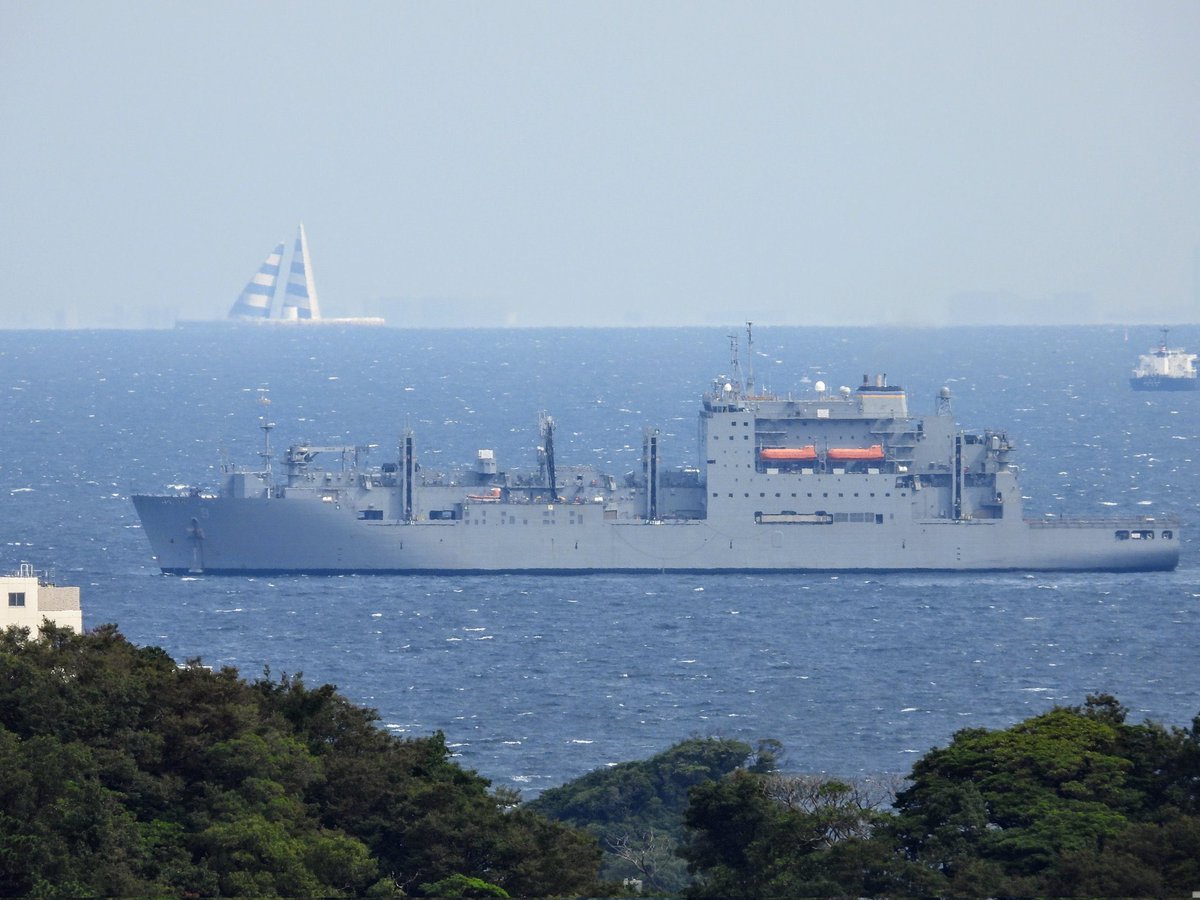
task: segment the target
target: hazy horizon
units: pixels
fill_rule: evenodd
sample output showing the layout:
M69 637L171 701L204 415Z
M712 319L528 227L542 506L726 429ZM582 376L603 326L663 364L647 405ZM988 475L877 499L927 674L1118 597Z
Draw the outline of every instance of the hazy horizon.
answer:
M0 5L0 197L0 328L168 328L178 320L221 320L270 249L305 223L325 316L383 315L392 327L727 326L748 320L768 325L1182 324L1200 322L1199 5L1190 2L961 4L957 3L658 2L457 4L260 2L73 4L55 1Z

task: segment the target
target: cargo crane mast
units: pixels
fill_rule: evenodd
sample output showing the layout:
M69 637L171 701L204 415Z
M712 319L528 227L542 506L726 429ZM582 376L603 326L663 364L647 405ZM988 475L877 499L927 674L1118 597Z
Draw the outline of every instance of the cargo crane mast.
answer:
M270 399L266 396L261 396L259 402L263 407L263 413L260 417L260 426L264 434L264 441L263 448L259 454L263 461L263 474L266 490L266 496L270 498L272 491L272 451L270 441L270 434L275 425L270 419L269 414Z
M397 474L400 489L399 520L405 523L412 523L414 519L414 509L413 498L415 478L420 466L416 461L416 456L413 430L406 424L400 443L400 455Z
M658 497L660 454L659 443L660 433L658 429L648 428L644 431L643 444L643 475L646 486L646 496L645 517L648 522L655 523L659 522L658 505Z
M543 412L539 415L542 441L541 453L545 477L551 496L550 502L554 502L556 495L556 479L553 438L555 424L552 417Z

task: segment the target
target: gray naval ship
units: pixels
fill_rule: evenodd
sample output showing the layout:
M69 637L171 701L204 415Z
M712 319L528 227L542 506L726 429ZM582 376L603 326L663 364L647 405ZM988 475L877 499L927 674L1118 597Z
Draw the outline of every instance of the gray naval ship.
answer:
M504 473L491 450L479 450L474 464L457 473L435 473L421 466L414 433L401 434L394 460L367 466L365 447L292 446L283 454L281 478L273 474L270 418L264 415L262 462L255 471L226 466L219 494L193 489L171 496L132 497L160 569L171 574L493 573L1065 570L1086 571L1150 571L1176 568L1180 551L1179 522L1158 517L1024 519L1013 444L1004 431L961 432L951 414L949 389L941 389L934 415L910 415L905 391L882 376L864 377L859 387L830 390L818 381L807 396L787 397L760 392L736 375L718 377L700 403L698 465L677 469L661 468L659 431L645 431L640 469L618 477L591 466L555 466L553 419L543 416L537 467L525 475Z

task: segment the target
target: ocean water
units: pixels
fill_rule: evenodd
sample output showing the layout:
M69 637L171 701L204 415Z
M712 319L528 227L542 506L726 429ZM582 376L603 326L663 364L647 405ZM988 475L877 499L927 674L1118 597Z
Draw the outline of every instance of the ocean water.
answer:
M1092 692L1112 692L1140 718L1187 726L1200 708L1200 394L1134 394L1125 380L1137 356L1157 341L1156 328L837 329L758 328L753 352L740 348L742 370L777 393L809 391L814 381L853 386L876 372L909 389L910 410L929 413L944 384L964 428L1004 427L1019 448L1027 515L1127 512L1183 517L1183 562L1173 574L860 575L483 577L181 578L158 575L128 496L181 484L215 485L222 460L255 463L266 396L278 448L292 442L378 444L375 461L391 459L402 428L414 427L424 467L449 467L491 447L505 469L534 467L538 411L554 414L559 462L597 462L618 475L637 467L643 427L661 428L665 464L695 463L696 403L716 375L730 371L730 332L722 329L570 330L198 329L158 332L0 332L0 504L0 569L28 561L83 589L85 625L115 622L129 639L254 678L265 671L302 673L309 684L333 683L351 700L378 709L385 728L406 736L442 730L463 764L528 796L600 766L646 756L695 734L783 741L791 770L846 775L906 773L919 756L965 727L1004 727L1057 704L1079 704ZM1175 328L1171 343L1200 348L1200 326Z

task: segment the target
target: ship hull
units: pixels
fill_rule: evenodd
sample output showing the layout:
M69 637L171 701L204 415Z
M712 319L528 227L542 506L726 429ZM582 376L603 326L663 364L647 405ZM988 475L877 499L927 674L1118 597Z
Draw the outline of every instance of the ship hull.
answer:
M1172 392L1200 390L1200 379L1185 377L1153 376L1144 376L1140 377L1131 377L1130 382L1131 388L1136 391Z
M933 519L881 523L791 524L723 523L719 528L703 520L655 521L606 521L600 507L563 505L497 505L489 508L490 519L408 522L359 520L352 509L308 499L138 496L133 499L158 564L163 573L212 575L509 573L686 572L721 573L745 572L1066 571L1161 571L1175 568L1179 558L1178 530L1147 524L1145 520L1054 520L1050 521Z
M263 418L262 470L225 466L220 492L133 498L159 566L164 572L226 574L461 573L981 571L1153 571L1173 569L1179 561L1179 523L1142 517L1025 519L1011 442L1003 431L962 432L949 411L949 388L941 389L935 415L910 416L905 391L879 376L831 393L820 381L802 398L748 392L737 377L718 376L700 402L696 465L663 471L659 430L644 430L640 466L619 477L584 463L559 468L553 456L554 419L542 417L537 473L501 470L493 449L479 449L474 466L441 473L421 465L415 435L405 431L393 460L367 467L361 457L370 447L292 445L283 456L281 478L271 464L270 422Z

